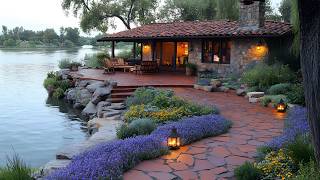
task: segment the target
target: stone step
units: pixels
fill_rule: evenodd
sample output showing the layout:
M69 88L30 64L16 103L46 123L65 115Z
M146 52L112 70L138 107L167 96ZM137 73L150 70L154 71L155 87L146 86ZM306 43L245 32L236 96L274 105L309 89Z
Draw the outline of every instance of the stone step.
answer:
M110 98L106 100L107 102L116 103L122 103L127 99L125 98Z
M111 98L125 98L129 97L133 95L133 92L123 92L119 93L113 93L111 94Z
M113 88L111 92L114 93L122 93L129 92L133 92L137 89L135 88Z

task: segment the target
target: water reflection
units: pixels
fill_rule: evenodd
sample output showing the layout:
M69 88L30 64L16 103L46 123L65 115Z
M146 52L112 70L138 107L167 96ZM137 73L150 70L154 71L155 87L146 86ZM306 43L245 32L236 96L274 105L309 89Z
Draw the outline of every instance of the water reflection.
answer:
M85 54L97 52L93 49L85 49L62 50L7 50L0 49L0 166L4 165L6 156L12 154L13 149L29 164L34 167L39 167L50 160L55 158L55 153L60 149L67 145L82 141L87 138L86 125L77 111L72 109L69 105L63 102L47 99L47 93L42 84L46 76L47 72L58 70L58 62L63 58L68 58L80 60L84 58Z

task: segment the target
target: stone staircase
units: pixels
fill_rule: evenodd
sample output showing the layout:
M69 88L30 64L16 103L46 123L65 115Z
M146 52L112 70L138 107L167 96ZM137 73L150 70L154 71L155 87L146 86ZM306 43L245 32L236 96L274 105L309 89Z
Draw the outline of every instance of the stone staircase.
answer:
M110 98L106 101L113 103L122 103L128 98L126 97L130 97L139 86L117 86L112 89Z

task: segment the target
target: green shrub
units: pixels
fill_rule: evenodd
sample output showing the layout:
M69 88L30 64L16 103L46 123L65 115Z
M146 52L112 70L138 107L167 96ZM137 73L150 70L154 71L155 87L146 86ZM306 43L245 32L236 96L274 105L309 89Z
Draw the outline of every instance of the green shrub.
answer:
M104 67L105 63L105 59L104 59L99 56L99 57L98 59L97 54L93 54L89 55L86 54L84 60L86 66L92 68L99 68Z
M73 62L69 59L63 59L59 61L59 65L58 65L60 69L70 69L71 67L71 63Z
M55 72L53 71L47 73L47 78L56 78L57 76Z
M65 91L71 87L70 81L68 80L59 80L61 81L57 81L54 83L54 87L56 88L60 88L64 91Z
M258 87L259 89L266 90L271 86L277 84L281 83L292 82L295 78L295 74L290 70L288 66L284 65L275 64L270 66L266 64L262 63L258 64L253 68L244 73L241 79L241 81L245 83L250 87Z
M298 136L293 143L289 144L287 147L287 149L290 155L295 162L296 164L303 163L303 164L309 162L310 160L315 161L314 150L311 140L309 136L310 135L301 135L303 136Z
M188 69L189 68L194 71L198 70L197 69L197 65L192 63L188 63L185 65Z
M293 84L291 91L290 90L287 94L288 101L293 104L296 104L305 105L304 88L302 84L295 84L294 86Z
M97 59L104 61L105 59L110 58L110 55L107 53L106 53L100 52L102 53L97 53L96 55Z
M125 124L124 124L118 128L117 129L117 136L119 139L123 139L140 135L147 135L151 133L156 127L156 125L152 120L148 119L134 119L129 125Z
M261 177L262 173L259 169L255 167L253 163L247 162L244 163L244 164L238 167L234 170L235 176L237 180L259 180Z
M259 162L263 160L268 153L272 152L272 148L271 148L267 146L261 146L257 148L257 155L256 160Z
M11 158L7 158L7 162L6 167L2 168L0 168L0 179L3 180L32 180L33 178L31 177L32 171L32 169L26 165L22 159L16 154Z
M62 88L58 88L54 90L53 94L53 98L60 99L64 97L64 92L65 92Z
M169 100L169 98L173 97L174 93L174 92L170 90L161 90L150 87L148 88L138 88L131 97L127 98L126 103L127 106L137 105L146 104L153 104L160 105L156 103L161 99ZM158 100L154 101L157 96L162 96L158 98L156 99ZM161 103L165 104L168 102L158 102ZM161 106L162 108L162 105Z
M316 161L311 161L306 164L300 164L299 171L297 173L296 177L292 178L292 180L319 180L320 178L320 169L315 162Z
M46 78L44 81L43 85L48 91L49 87L54 88L55 86L57 81L56 78Z
M288 101L285 95L267 95L261 98L260 99L260 104L263 106L267 107L269 103L272 103L272 106L275 107L277 103L278 104L282 99L285 102L283 103L288 103Z
M279 83L281 84L276 84L270 87L268 91L269 94L272 95L285 94L291 90L292 84L288 83Z

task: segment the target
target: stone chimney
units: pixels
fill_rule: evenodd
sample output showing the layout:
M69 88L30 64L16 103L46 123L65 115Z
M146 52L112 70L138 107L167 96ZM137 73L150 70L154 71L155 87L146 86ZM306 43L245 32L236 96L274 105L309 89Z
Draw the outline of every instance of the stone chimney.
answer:
M255 30L260 28L264 26L265 20L265 1L263 0L240 0L240 19L239 21L240 25L240 29L249 30Z

